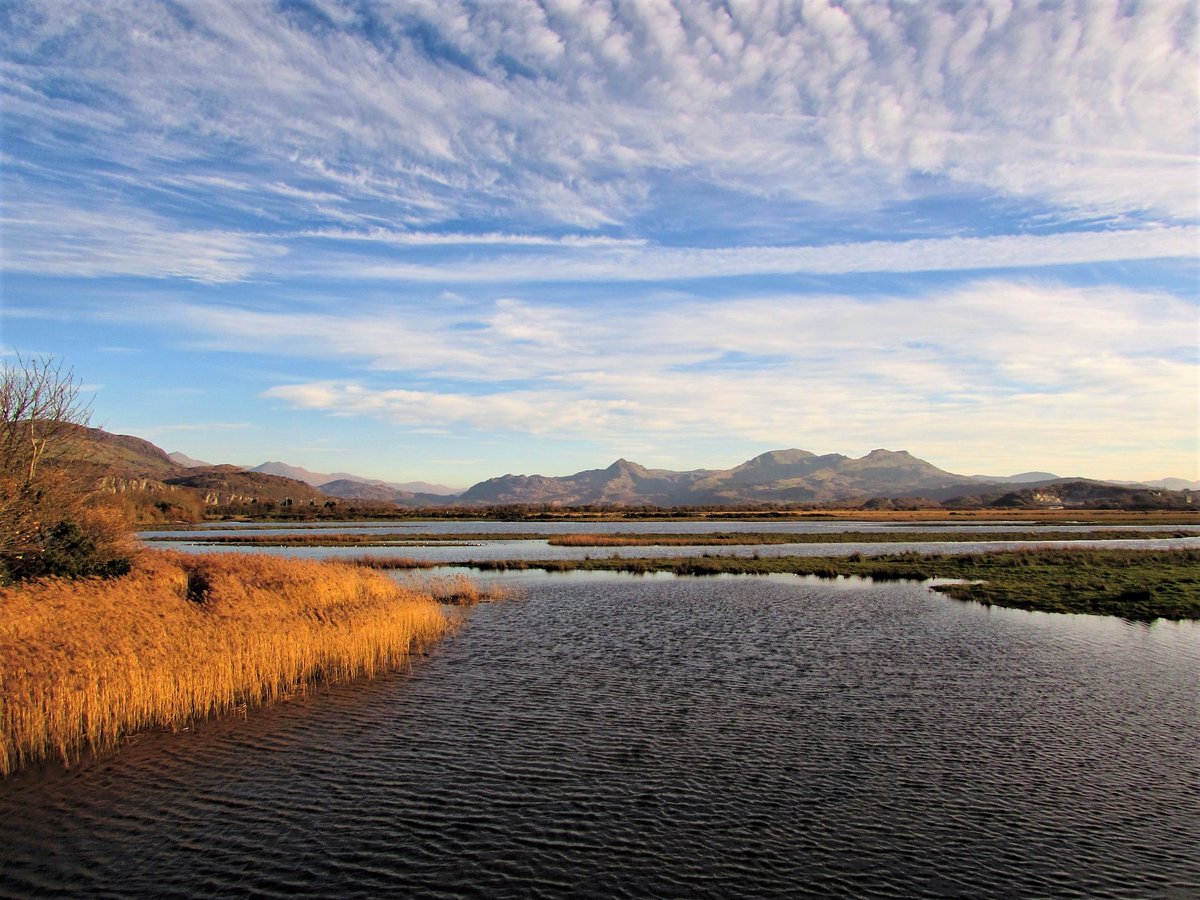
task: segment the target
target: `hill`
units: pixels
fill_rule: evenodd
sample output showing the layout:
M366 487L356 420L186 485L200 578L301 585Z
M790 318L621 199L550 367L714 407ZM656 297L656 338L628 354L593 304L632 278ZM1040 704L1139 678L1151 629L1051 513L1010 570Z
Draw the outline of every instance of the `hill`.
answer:
M990 502L991 507L1021 509L1059 508L1112 509L1185 509L1194 507L1194 498L1190 491L1176 491L1145 486L1130 487L1085 480L1068 480L1004 493Z
M330 499L300 481L251 472L232 466L190 466L176 460L152 443L133 436L112 434L97 428L70 426L62 450L49 463L94 490L118 495L138 521L147 522L175 519L196 520L207 514L258 514L277 509L313 507L323 508Z
M652 470L620 458L607 468L583 471L565 477L506 475L484 481L471 487L457 498L457 503L486 505L509 504L546 504L564 506L605 504L677 506L690 486L712 473L706 471L676 472L665 470Z
M205 468L191 468L186 474L166 479L166 485L188 488L203 493L205 506L220 507L243 506L265 506L277 504L283 506L323 506L328 498L315 489L301 481L242 469L232 466L213 466Z
M317 489L325 496L348 501L356 501L379 502L407 508L419 508L443 505L455 497L431 492L418 492L403 489L384 482L345 478L323 483Z
M407 483L397 483L368 478L343 472L325 473L316 472L277 461L269 461L252 468L251 471L286 477L305 482L311 486L321 488L323 492L335 496L351 496L352 489L341 485L342 481L386 488L401 495L428 494L438 497L457 495L459 490L442 485L420 481ZM378 499L385 499L388 495L387 491L373 493L379 494ZM340 485L330 490L331 485Z
M179 451L175 451L168 454L169 458L173 461L187 468L191 468L210 467L212 463L195 459Z
M459 503L531 503L569 506L603 504L685 506L767 504L866 500L875 496L909 496L976 484L967 477L946 472L904 451L875 450L858 460L838 454L818 455L804 450L792 449L767 452L726 471L698 470L683 472L652 470L621 458L606 469L590 470L562 477L507 475L477 484L458 497Z
M1193 508L1195 493L1134 484L1115 484L1034 472L988 480L947 472L905 451L877 449L859 458L794 449L768 451L729 469L677 471L649 468L622 458L608 466L559 477L510 474L482 481L456 497L408 489L386 482L354 478L334 478L317 488L301 479L231 466L207 466L189 458L173 458L147 440L74 426L56 463L99 490L119 495L142 522L221 515L278 516L290 517L399 514L401 510L511 506L582 507L750 507L795 505L888 508L1004 509L1071 508L1172 509ZM318 474L284 467L313 477Z

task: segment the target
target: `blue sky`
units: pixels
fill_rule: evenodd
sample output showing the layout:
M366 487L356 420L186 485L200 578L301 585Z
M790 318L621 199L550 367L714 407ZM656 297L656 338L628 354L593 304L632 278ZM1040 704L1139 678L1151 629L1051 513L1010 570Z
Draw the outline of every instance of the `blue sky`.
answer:
M254 465L267 459L400 481L424 479L460 486L503 472L565 474L627 457L657 468L727 467L770 449L793 447L859 456L874 448L905 449L957 473L1009 474L1034 468L1104 478L1200 477L1200 189L1198 15L1192 3L576 2L45 2L0 4L2 179L0 352L62 357L93 393L96 424L210 461Z

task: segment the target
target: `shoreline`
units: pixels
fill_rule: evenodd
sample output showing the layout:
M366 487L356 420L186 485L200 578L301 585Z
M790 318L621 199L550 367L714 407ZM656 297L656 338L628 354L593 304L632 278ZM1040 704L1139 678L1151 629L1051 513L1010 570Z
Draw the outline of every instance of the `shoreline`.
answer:
M68 766L81 755L111 750L132 734L155 729L178 731L194 721L280 700L314 682L339 682L398 668L455 627L438 597L425 588L402 585L382 573L350 564L263 556L142 551L126 576L72 580L49 578L0 590L0 776L55 757Z

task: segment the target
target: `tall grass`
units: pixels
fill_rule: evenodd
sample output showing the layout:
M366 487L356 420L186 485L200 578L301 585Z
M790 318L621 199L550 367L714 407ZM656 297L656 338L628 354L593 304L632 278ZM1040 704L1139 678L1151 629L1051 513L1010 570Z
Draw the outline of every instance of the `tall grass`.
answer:
M407 557L374 555L365 554L351 557L346 557L341 561L363 568L387 570L396 569L423 569L434 568L438 563L427 560L419 560Z
M47 579L0 591L0 775L55 755L67 762L83 750L110 748L128 734L151 727L176 729L197 718L281 698L313 680L339 680L394 668L412 651L442 636L452 624L433 597L379 573L346 564L227 554L195 555L143 552L129 575L113 579Z
M453 605L469 606L482 602L491 602L504 599L512 599L518 594L512 587L492 583L485 586L475 579L463 573L432 576L410 576L404 583L412 589L432 595L437 601Z

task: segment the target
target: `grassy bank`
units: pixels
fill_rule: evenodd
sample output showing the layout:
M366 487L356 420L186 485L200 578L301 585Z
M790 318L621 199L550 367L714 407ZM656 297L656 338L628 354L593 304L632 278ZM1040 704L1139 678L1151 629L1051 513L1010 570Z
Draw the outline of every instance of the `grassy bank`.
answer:
M451 623L430 594L398 585L386 575L351 565L256 556L204 555L146 552L139 556L130 575L112 579L46 580L0 591L0 775L55 755L66 762L83 750L110 748L131 732L153 728L176 729L195 719L278 699L315 680L338 680L390 670L403 662L411 651L444 635Z
M1040 611L1113 615L1135 620L1170 619L1200 619L1200 550L1116 550L1090 549L1036 549L972 554L923 555L911 552L878 556L854 554L844 557L747 557L717 556L661 558L617 558L534 561L484 561L460 563L483 570L541 568L552 572L579 569L645 573L665 571L681 575L756 574L786 573L824 577L863 576L883 580L959 579L964 583L941 585L934 588L953 597L987 604Z

